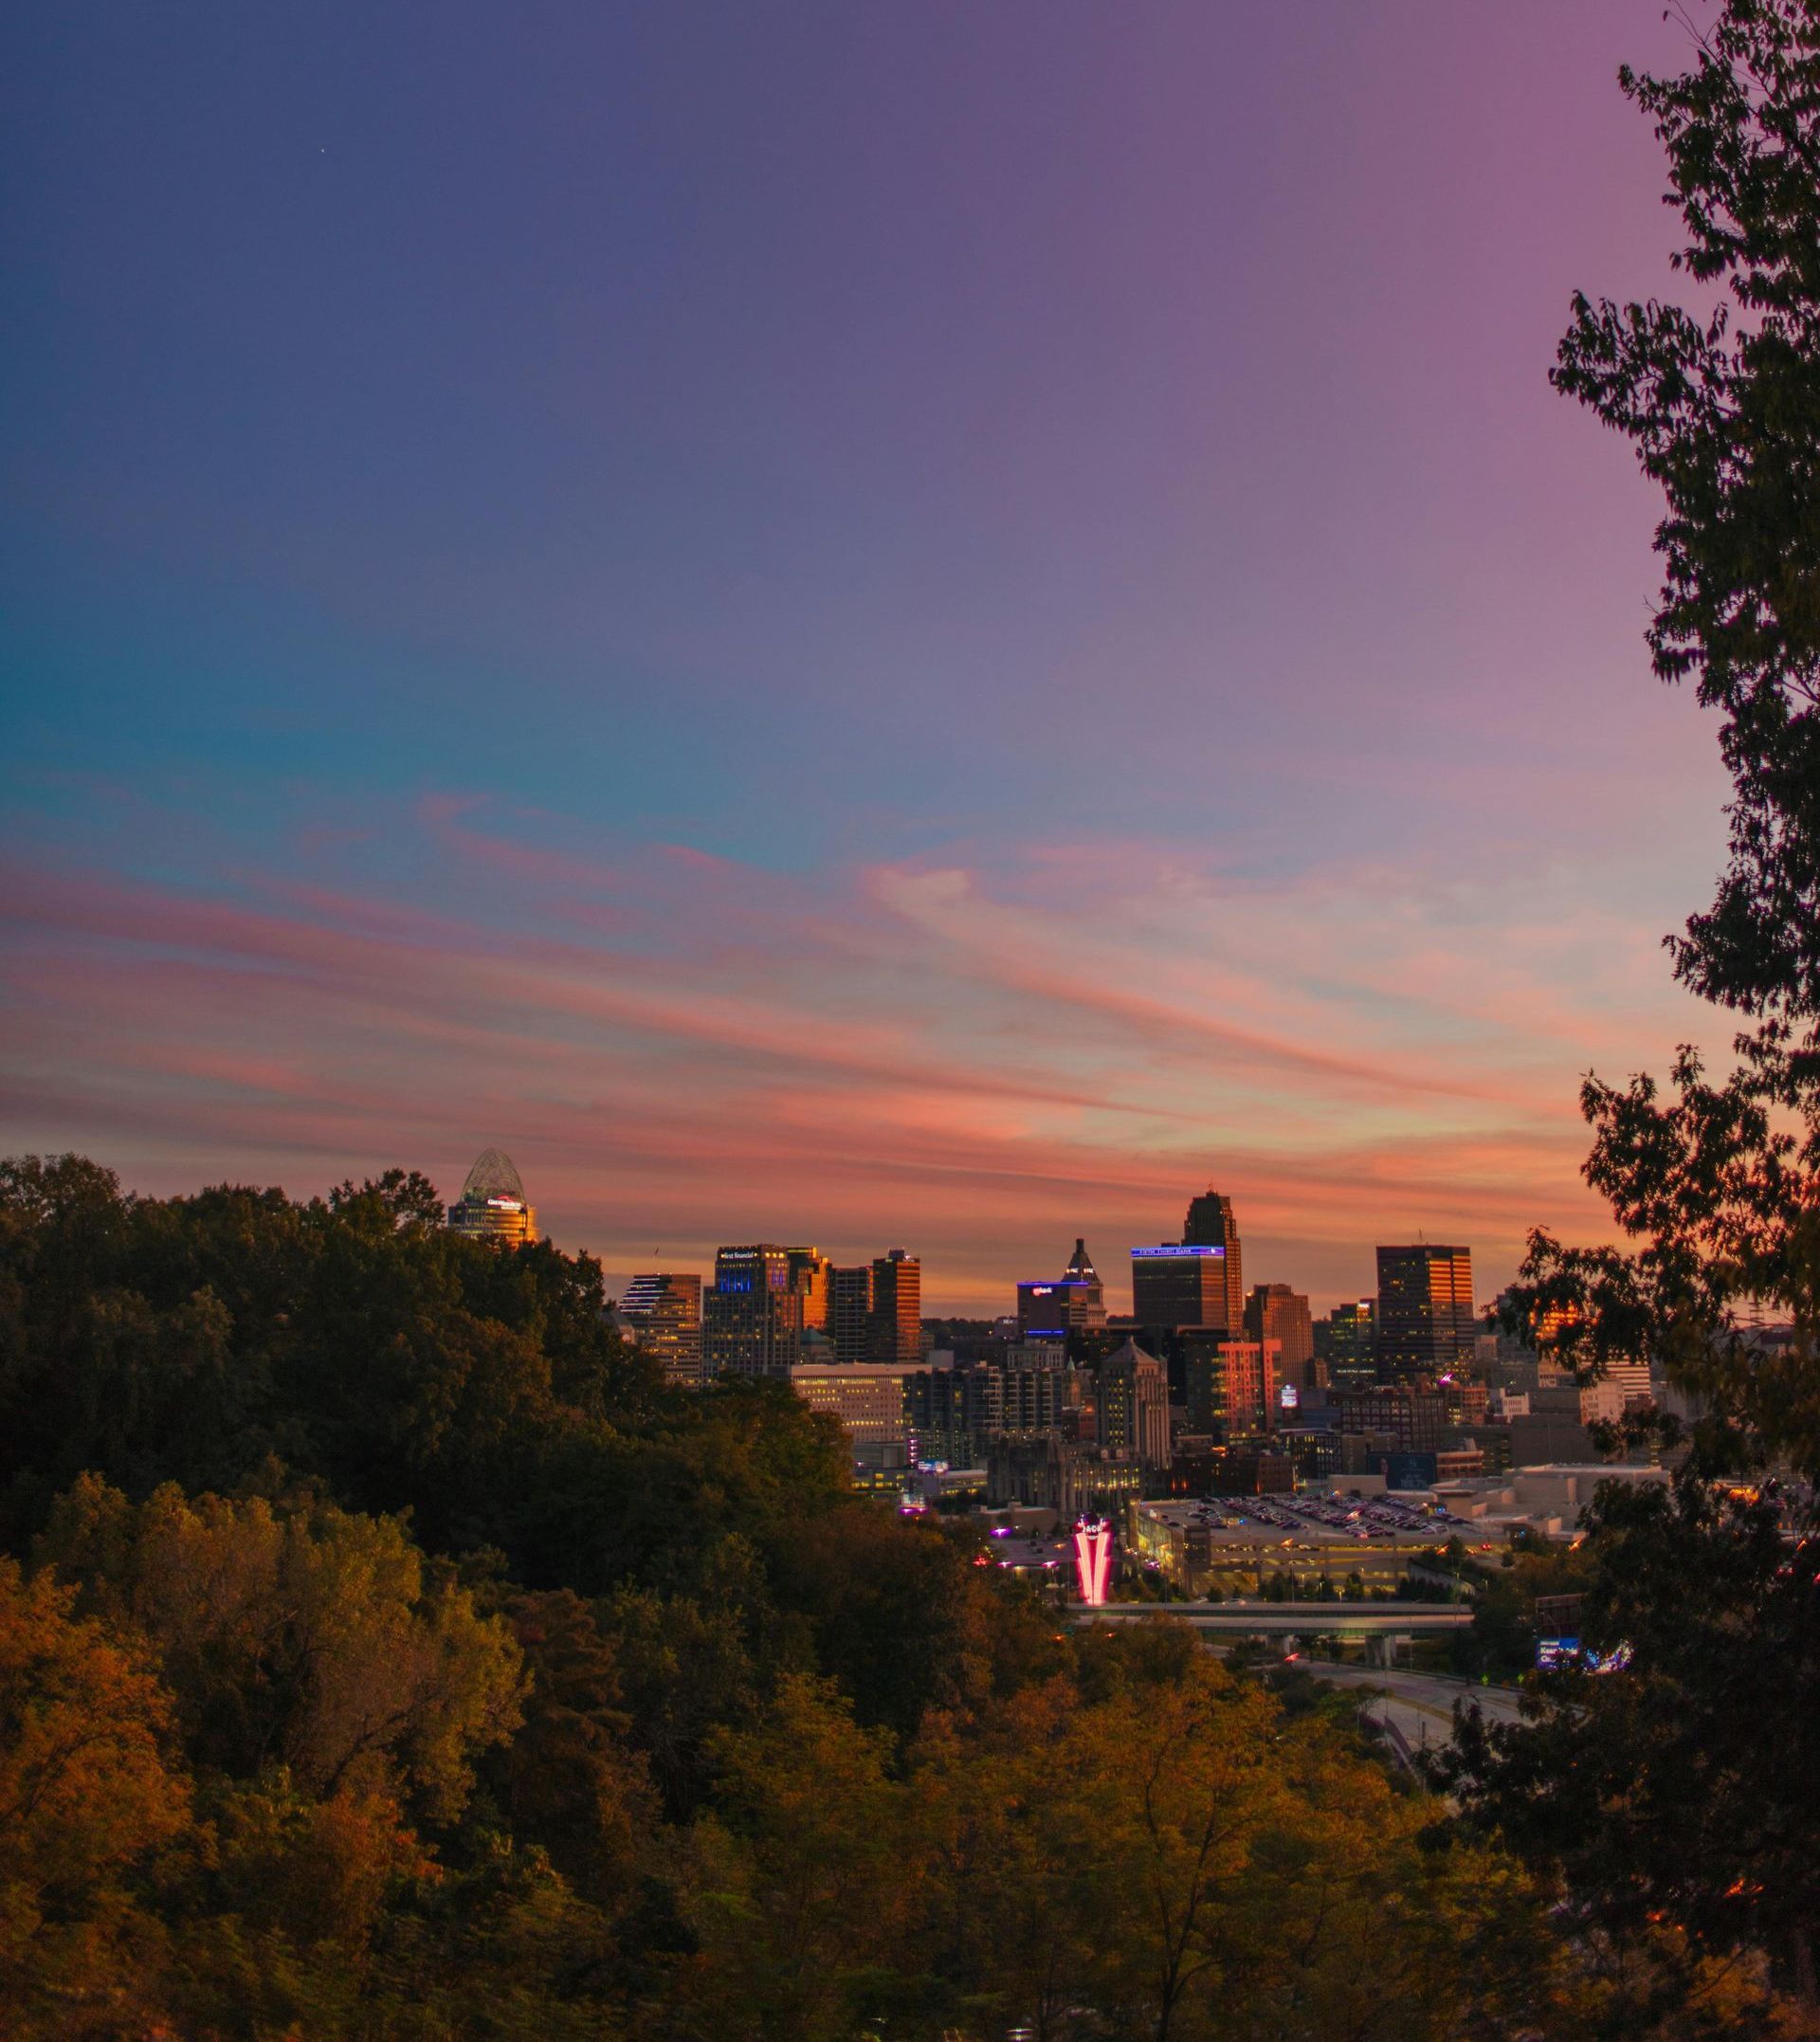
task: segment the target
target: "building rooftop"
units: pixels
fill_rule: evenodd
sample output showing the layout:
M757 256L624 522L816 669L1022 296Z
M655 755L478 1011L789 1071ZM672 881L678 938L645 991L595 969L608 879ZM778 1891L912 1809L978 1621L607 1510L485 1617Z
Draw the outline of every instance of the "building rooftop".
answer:
M1385 1541L1397 1546L1431 1547L1460 1534L1463 1522L1444 1508L1392 1495L1352 1499L1274 1495L1145 1501L1137 1507L1158 1522L1205 1530L1214 1542L1235 1544L1368 1544Z
M526 1200L524 1188L519 1173L509 1157L500 1149L490 1147L482 1152L470 1169L463 1188L463 1198L504 1197L522 1203Z
M815 1362L793 1364L789 1371L792 1381L827 1378L846 1381L899 1379L920 1364L915 1363L857 1363Z

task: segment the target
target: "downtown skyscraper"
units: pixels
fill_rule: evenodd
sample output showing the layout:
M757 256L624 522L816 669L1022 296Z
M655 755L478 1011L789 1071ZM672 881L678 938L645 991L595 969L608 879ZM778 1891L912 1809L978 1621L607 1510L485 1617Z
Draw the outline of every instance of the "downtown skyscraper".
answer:
M1231 1201L1210 1189L1189 1203L1180 1242L1132 1248L1133 1316L1145 1327L1201 1327L1238 1339L1245 1326L1245 1304L1239 1235Z
M1378 1289L1376 1304L1376 1370L1379 1381L1392 1382L1468 1370L1474 1361L1476 1332L1470 1250L1464 1247L1429 1244L1376 1249Z
M634 1275L617 1307L635 1344L658 1361L667 1383L697 1387L702 1381L702 1282L695 1272L658 1272Z
M901 1249L894 1249L871 1264L872 1296L869 1359L874 1363L914 1368L921 1362L920 1262Z
M785 1377L799 1359L804 1321L804 1297L792 1281L792 1249L773 1244L723 1247L717 1251L714 1285L703 1300L703 1375L710 1381L723 1375Z

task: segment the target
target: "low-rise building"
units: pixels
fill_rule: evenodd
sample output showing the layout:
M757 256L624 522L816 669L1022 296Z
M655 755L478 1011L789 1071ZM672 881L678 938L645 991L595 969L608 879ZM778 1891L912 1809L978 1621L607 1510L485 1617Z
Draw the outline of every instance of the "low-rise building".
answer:
M906 1468L909 1432L905 1413L904 1368L890 1364L831 1364L796 1365L788 1371L791 1387L810 1408L833 1415L844 1428L856 1468L863 1466L873 1473L893 1469L901 1486Z
M1034 1436L1005 1435L992 1441L987 1456L988 1494L991 1504L1049 1508L1065 1520L1088 1510L1106 1515L1145 1493L1150 1484L1163 1479L1129 1449L1101 1448L1089 1442L1069 1440L1053 1431Z
M1519 1467L1505 1475L1435 1485L1434 1501L1463 1522L1469 1542L1482 1542L1484 1532L1504 1540L1520 1532L1556 1539L1571 1539L1579 1529L1584 1511L1602 1482L1660 1485L1671 1479L1661 1467L1623 1463L1580 1462Z
M1307 1594L1391 1595L1417 1564L1431 1563L1461 1527L1418 1506L1392 1500L1338 1502L1323 1498L1218 1496L1193 1501L1173 1499L1138 1502L1126 1513L1128 1549L1192 1600L1257 1595L1272 1581L1287 1578Z

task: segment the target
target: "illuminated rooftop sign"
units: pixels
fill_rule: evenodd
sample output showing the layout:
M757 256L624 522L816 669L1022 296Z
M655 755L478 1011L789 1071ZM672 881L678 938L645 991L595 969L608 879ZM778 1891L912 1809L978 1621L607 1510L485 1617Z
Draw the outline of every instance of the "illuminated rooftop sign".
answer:
M1168 1244L1147 1247L1135 1247L1130 1250L1133 1260L1143 1259L1189 1257L1224 1257L1224 1246L1210 1245Z
M1073 1539L1080 1600L1091 1609L1103 1606L1106 1600L1112 1541L1112 1525L1099 1517L1083 1517L1076 1521Z

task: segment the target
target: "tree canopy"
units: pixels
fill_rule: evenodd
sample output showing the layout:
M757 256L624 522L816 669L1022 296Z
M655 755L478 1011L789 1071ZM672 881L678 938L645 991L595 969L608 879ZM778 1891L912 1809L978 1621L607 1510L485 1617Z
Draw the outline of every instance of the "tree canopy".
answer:
M1805 0L1726 0L1678 76L1621 75L1622 89L1655 122L1684 237L1673 265L1693 302L1575 303L1554 380L1629 440L1666 505L1655 538L1665 578L1647 643L1661 678L1696 681L1732 778L1730 855L1713 904L1670 940L1676 973L1717 1007L1754 1021L1717 1077L1691 1048L1680 1052L1666 1097L1652 1077L1586 1082L1581 1103L1596 1135L1587 1172L1631 1246L1570 1248L1538 1231L1505 1320L1590 1378L1617 1358L1647 1357L1686 1403L1693 1423L1646 1421L1644 1429L1683 1454L1673 1492L1605 1490L1587 1522L1582 1634L1617 1670L1564 1669L1539 1685L1533 1723L1511 1730L1473 1723L1438 1775L1483 1832L1502 1835L1560 1895L1565 1915L1620 1968L1649 1951L1644 2006L1714 2023L1718 1981L1767 1955L1812 2023L1816 1990L1811 1867L1820 1853L1815 1488L1820 1476L1820 18Z
M1077 1633L990 1566L964 1522L908 1522L848 1491L839 1434L784 1389L668 1392L610 1331L589 1258L469 1242L436 1225L433 1194L403 1172L316 1202L239 1187L161 1201L130 1196L94 1164L71 1158L0 1165L0 1488L11 1558L0 1570L0 1996L21 2042L135 2035L376 2042L446 2036L844 2042L862 2034L986 2042L1025 2022L1047 2042L1206 2037L1577 2034L1576 1970L1527 1873L1498 1847L1449 1835L1440 1805L1396 1782L1342 1714L1287 1707L1249 1675L1222 1671L1185 1630Z

